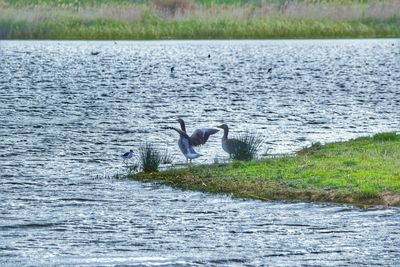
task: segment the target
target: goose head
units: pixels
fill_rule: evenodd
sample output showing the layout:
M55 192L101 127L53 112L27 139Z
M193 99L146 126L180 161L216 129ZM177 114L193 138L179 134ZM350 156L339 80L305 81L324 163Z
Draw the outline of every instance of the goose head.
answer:
M215 127L223 129L224 131L223 140L226 140L228 137L229 128L228 127L226 124L222 124L218 126Z
M228 130L229 129L227 125L226 124L222 124L218 126L215 127L223 129L224 130Z

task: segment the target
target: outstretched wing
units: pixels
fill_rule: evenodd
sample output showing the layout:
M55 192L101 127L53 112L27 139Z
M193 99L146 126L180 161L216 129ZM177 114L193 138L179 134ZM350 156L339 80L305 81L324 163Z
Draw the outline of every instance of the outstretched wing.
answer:
M190 138L193 146L197 146L205 144L209 138L209 136L214 134L218 132L219 131L218 129L208 128L201 128L203 129L198 129L194 131Z
M190 137L183 131L179 129L172 127L166 127L167 129L171 129L176 131L177 132L178 132L181 137L189 140L190 142Z

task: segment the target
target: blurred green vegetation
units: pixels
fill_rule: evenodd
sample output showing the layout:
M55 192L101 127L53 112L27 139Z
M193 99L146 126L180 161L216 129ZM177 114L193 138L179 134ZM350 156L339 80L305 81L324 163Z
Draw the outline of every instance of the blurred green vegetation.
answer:
M39 5L56 6L60 7L76 5L79 1L81 5L86 6L113 5L147 4L151 3L153 0L0 0L0 2L4 2L5 5L10 6L22 7L23 6L32 6ZM377 2L381 0L316 0L191 0L191 1L199 4L208 6L217 5L255 5L257 6L265 4L283 4L292 2L297 3L329 4L329 3L352 4L368 4Z
M356 0L321 1L313 0L294 1L282 0L122 0L60 0L56 1L44 0L0 0L0 39L168 39L246 39L283 38L341 38L396 37L400 37L400 1Z

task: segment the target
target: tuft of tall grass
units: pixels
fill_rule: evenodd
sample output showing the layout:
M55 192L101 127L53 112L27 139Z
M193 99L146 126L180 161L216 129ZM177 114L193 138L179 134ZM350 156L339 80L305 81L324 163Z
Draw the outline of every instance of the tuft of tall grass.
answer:
M379 133L374 135L373 138L374 141L395 141L400 140L400 135L398 135L394 132L390 132L386 133Z
M234 149L232 155L231 153L231 158L234 160L245 161L250 161L257 158L257 154L264 142L264 138L261 136L257 134L247 133L239 135L236 139L240 142L237 142Z
M153 144L149 143L145 143L139 147L138 155L137 158L139 166L142 171L143 172L147 173L152 172L158 172L159 168L160 165L163 164L172 162L172 156L166 151L162 151L155 147Z

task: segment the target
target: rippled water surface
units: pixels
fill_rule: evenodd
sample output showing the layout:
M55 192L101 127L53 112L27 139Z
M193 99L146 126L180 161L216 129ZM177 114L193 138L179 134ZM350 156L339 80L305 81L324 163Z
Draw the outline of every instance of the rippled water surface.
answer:
M268 140L263 150L272 153L288 153L316 141L328 142L347 139L383 131L400 131L400 40L241 41L145 42L39 42L0 41L0 265L95 265L150 265L160 266L215 265L242 266L269 265L273 266L316 265L332 266L339 265L396 266L400 260L400 209L365 210L344 206L298 203L264 202L235 199L225 196L175 190L165 186L109 178L125 171L120 156L131 148L135 151L140 143L150 141L174 154L176 163L185 162L176 145L177 135L163 126L178 126L174 119L181 117L187 121L187 128L214 126L223 122L230 126L232 135L248 131L257 132ZM220 132L198 151L204 155L195 162L206 163L226 158L220 146Z

